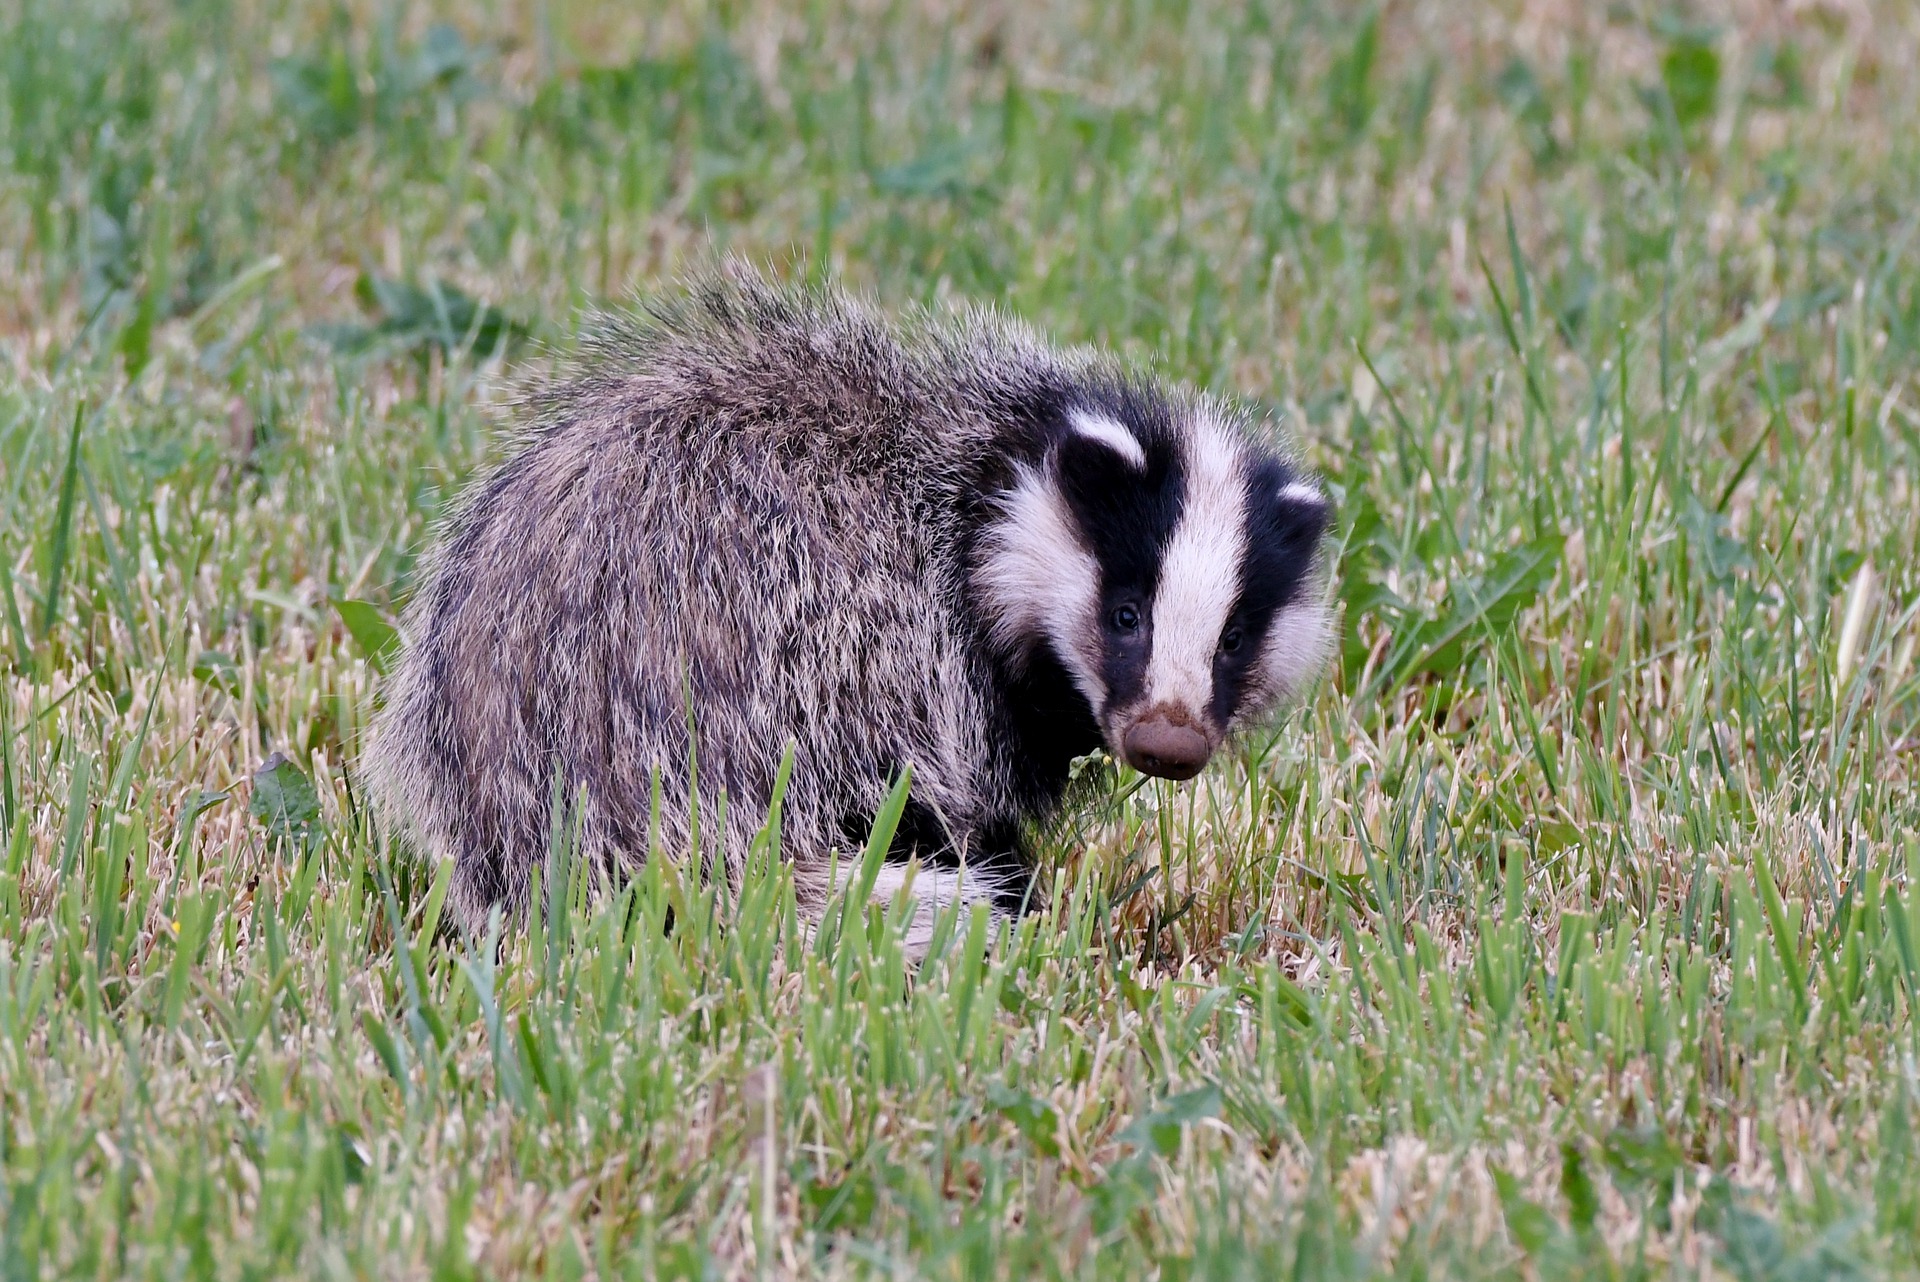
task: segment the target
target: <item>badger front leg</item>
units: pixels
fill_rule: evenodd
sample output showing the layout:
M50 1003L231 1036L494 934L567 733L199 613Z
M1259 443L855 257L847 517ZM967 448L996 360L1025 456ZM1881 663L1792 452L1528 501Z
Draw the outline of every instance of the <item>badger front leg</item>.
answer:
M925 803L909 799L875 879L870 898L889 907L903 896L913 901L913 911L906 924L903 946L911 961L924 960L941 913L956 907L963 922L976 904L986 907L994 924L1011 921L1038 904L1032 861L1017 821L986 822L954 833ZM862 840L851 836L855 825L842 826L850 838L827 893L844 892L860 880Z

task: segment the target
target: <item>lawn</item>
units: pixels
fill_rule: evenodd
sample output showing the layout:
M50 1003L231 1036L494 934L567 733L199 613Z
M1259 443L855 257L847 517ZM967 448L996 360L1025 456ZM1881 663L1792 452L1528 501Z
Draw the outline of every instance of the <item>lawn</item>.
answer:
M0 0L0 1275L102 1277L1920 1277L1920 10L1902 0L1656 3L827 0L627 5L569 0ZM901 305L989 299L1049 330L1267 407L1335 495L1342 646L1313 699L1182 787L1114 772L1043 841L1054 904L996 936L983 916L948 920L925 967L905 965L898 917L843 904L817 938L799 930L781 868L706 888L662 858L618 894L588 894L561 844L548 870L554 908L496 950L442 926L446 874L391 846L367 812L356 757L426 536L452 494L500 450L518 380L567 347L585 309L654 288L722 248Z

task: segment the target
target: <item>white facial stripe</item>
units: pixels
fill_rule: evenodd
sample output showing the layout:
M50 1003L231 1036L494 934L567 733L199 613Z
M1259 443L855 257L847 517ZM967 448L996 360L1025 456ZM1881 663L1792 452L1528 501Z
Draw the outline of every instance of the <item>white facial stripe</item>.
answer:
M1321 599L1296 601L1274 615L1263 643L1261 663L1266 682L1276 698L1291 698L1297 696L1323 665L1333 643L1332 614Z
M1112 449L1137 470L1144 470L1146 463L1144 451L1138 439L1119 422L1109 416L1091 411L1075 409L1069 413L1069 424L1077 434L1099 442Z
M1146 707L1168 702L1199 717L1205 714L1212 699L1213 662L1224 625L1238 594L1240 565L1247 544L1245 487L1238 450L1222 425L1205 413L1197 416L1189 447L1184 498L1179 520L1162 561L1152 613L1152 648L1145 685Z
M1015 485L1000 499L1001 515L985 532L972 578L992 620L989 641L1004 654L1016 654L1031 638L1049 638L1092 708L1103 707L1107 691L1100 675L1101 655L1088 644L1098 637L1097 616L1099 569L1093 555L1082 545L1058 488L1043 476L1022 468Z

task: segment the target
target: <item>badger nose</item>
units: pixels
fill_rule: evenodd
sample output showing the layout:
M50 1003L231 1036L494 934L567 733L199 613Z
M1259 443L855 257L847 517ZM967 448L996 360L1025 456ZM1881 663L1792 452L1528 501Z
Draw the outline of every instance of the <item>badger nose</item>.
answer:
M1199 773L1209 759L1210 749L1207 739L1200 731L1188 725L1177 724L1161 713L1137 721L1125 734L1122 746L1128 763L1143 773L1176 780L1190 779Z

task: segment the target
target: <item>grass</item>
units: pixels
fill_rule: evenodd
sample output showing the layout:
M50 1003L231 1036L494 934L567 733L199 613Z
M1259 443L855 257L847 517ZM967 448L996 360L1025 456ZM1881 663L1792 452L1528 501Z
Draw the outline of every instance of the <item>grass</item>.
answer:
M1815 1277L1920 1275L1920 673L1920 23L1908 4L1383 3L679 4L201 0L0 0L0 1269L6 1277L509 1276ZM614 900L582 894L559 847L554 913L496 952L438 930L446 871L411 864L373 832L353 783L354 757L427 523L486 456L510 368L568 340L580 306L654 283L718 245L842 279L887 301L990 297L1052 329L1275 407L1339 499L1344 649L1314 702L1183 789L1124 778L1049 841L1058 904L1000 939L964 919L911 977L892 921L845 907L817 940L801 937L777 863L725 894L657 863Z

